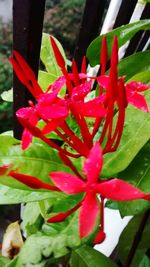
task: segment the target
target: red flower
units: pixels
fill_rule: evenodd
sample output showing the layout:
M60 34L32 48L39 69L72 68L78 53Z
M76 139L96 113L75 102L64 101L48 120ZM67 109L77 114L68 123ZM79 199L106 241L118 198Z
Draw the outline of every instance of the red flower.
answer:
M123 77L121 78L122 77L118 78L118 84L121 79L122 79L123 82L125 87L126 95L127 99L127 103L128 103L145 112L149 112L149 109L144 96L141 94L140 93L147 90L150 86L146 84L144 84L140 82L133 81L126 84L124 83L124 79ZM109 76L101 76L97 78L100 85L101 86L104 88L107 88L108 86L109 80ZM116 102L117 100L117 95L116 97Z
M100 195L102 203L105 197L112 200L123 201L138 199L142 198L146 195L143 192L126 182L122 180L116 178L105 181L99 180L99 176L102 168L103 162L102 151L98 142L97 142L91 150L88 157L85 161L83 168L83 171L87 179L84 181L79 177L63 172L53 172L49 174L54 184L63 192L67 194L75 194L79 193L84 192L85 194L84 198L81 203L79 224L80 226L80 234L81 238L85 237L91 233L96 225L97 220L100 216L99 205L99 201L96 195ZM62 221L62 213L48 219L48 222ZM67 213L63 215L63 220L73 212ZM77 205L73 211L79 207ZM101 222L102 226L104 224ZM100 230L103 231L103 229Z
M126 91L128 103L132 104L134 106L139 109L140 109L145 112L148 112L149 110L149 109L144 96L141 94L139 93L146 90L150 87L150 86L142 83L141 82L137 82L133 81L126 84Z

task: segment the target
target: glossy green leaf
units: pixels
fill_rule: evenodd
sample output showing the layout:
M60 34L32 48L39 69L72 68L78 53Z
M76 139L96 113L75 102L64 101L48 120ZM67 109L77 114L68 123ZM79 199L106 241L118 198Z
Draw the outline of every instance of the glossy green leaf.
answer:
M116 152L109 153L104 156L104 164L102 172L102 177L110 177L122 171L127 167L137 154L144 145L146 144L150 137L150 115L149 113L145 113L131 106L130 105L126 111L126 117L123 134L120 144ZM150 92L149 90L146 94L146 98L149 104L150 104Z
M44 71L39 71L38 74L38 82L43 90L44 91L48 90L47 89L50 85L51 84L58 78L57 76L52 74L53 73L49 73ZM60 91L59 93L60 94L58 95L63 97L65 95L66 91L66 86L63 86Z
M34 191L17 189L3 185L0 185L0 205L5 204L16 204L23 203L34 202L42 200L47 199L53 203L54 203L58 200L56 199L61 199L63 196L64 195L57 192L47 191L37 191L39 190Z
M3 144L1 148L0 149L0 164L3 165L12 164L16 169L17 167L18 172L27 174L33 176L37 177L44 182L49 183L50 183L50 179L48 175L50 172L55 171L63 171L70 172L70 168L65 166L62 162L58 155L58 154L55 150L48 146L42 143L32 143L30 147L26 150L22 152L20 145L8 145L8 143L10 144L14 142L16 142L12 137L4 136L0 136L0 144L2 139L3 140ZM12 187L22 189L31 190L30 188L17 181L14 179L4 176L2 176L0 180L0 184L1 183L10 187Z
M140 20L140 21L125 25L113 30L110 32L105 34L107 38L108 46L108 53L110 57L111 46L112 48L112 43L114 35L115 35L118 37L119 47L120 47L126 43L129 40L140 30L146 30L150 29L150 20ZM90 45L87 50L87 56L89 60L91 65L94 66L98 64L99 64L99 57L101 49L102 39L104 35L100 35L102 36L97 37Z
M56 199L55 202L53 202L50 200L49 199L45 200L39 202L40 209L42 214L44 218L48 218L54 215L59 213L60 212L65 212L71 209L75 206L82 200L83 196L83 194L70 195L64 194L60 199Z
M56 76L44 71L39 71L38 74L38 82L41 87L43 90L43 91L47 91L46 90L50 84L51 84L55 81L57 77Z
M51 74L57 78L58 77L62 74L61 71L56 62L53 51L50 40L50 35L45 33L43 33L42 39L42 43L41 48L40 57L42 61L46 68L47 72ZM61 52L64 57L65 61L66 60L65 56L64 51L61 45L56 38L53 37L55 40Z
M73 251L71 256L70 263L70 267L105 267L117 267L117 265L111 261L111 260L101 253L97 251L91 247L85 245Z
M150 143L147 143L141 150L137 155L135 158L128 167L128 168L119 174L119 177L127 181L135 186L139 188L146 193L150 193ZM150 201L142 200L135 200L137 201L119 202L118 202L120 213L121 211L122 216L137 214L141 213L145 210L150 208Z
M125 80L128 80L133 76L140 72L147 71L149 71L150 69L150 50L142 52L139 52L123 59L119 62L118 68L118 72L120 76L125 76ZM133 78L132 79L133 81Z
M20 142L20 141L12 137L11 134L7 134L3 133L4 134L0 134L0 151L3 151L6 147L6 149L11 146L14 145L14 146L21 143Z
M128 82L131 81L136 81L145 83L149 83L150 81L150 70L146 70L148 71L143 71L136 74L129 79Z
M122 233L119 240L118 247L119 256L123 264L125 264L124 263L131 248L132 243L135 235L139 228L139 227L143 214L141 216L141 214L136 216L131 220ZM149 218L144 229L141 240L138 247L137 251L132 263L131 267L138 267L143 258L144 255L148 248L149 250L150 246L150 237L149 232L150 224L150 220Z

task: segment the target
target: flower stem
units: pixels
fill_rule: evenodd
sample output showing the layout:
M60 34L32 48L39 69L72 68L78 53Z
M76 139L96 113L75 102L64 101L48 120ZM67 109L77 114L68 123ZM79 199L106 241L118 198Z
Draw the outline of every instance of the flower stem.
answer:
M144 214L142 218L138 229L135 235L132 245L127 258L125 263L124 267L130 267L136 252L138 246L141 240L142 235L147 222L148 218L150 215L150 209L148 210L144 213Z

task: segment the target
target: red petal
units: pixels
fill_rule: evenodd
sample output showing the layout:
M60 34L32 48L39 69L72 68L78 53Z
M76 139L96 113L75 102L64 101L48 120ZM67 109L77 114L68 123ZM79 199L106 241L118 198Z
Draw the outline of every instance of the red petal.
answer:
M96 97L96 98L90 101L84 103L82 102L73 103L74 108L75 108L77 113L83 116L92 117L102 117L106 115L106 111L102 106L102 100L104 100L100 97Z
M63 123L64 119L62 118L60 119L58 119L52 120L45 125L42 131L43 134L47 134L51 132L61 125Z
M96 221L98 216L99 210L98 201L97 203L96 195L92 193L88 193L85 197L85 198L82 204L80 212L80 234L81 238L83 238L90 234L94 229L94 228L96 225Z
M129 103L141 110L145 112L149 112L149 109L146 101L144 96L136 92L133 92L127 91L127 99Z
M146 194L143 198L143 199L148 200L150 200L150 194Z
M109 80L109 76L103 75L101 76L100 76L97 78L98 84L104 88L107 88L108 86Z
M142 82L131 81L133 82L129 82L126 86L127 90L134 91L142 92L143 91L148 90L146 89L150 88L150 85L141 83Z
M73 92L72 90L72 94L71 96L72 100L78 101L79 100L83 100L84 98L91 90L92 81L88 81L90 82L87 82L78 86L74 87Z
M24 75L28 81L28 85L30 85L30 81L32 84L32 86L27 86L28 88L35 98L39 95L43 93L43 92L36 80L36 77L34 73L30 67L26 62L22 56L16 51L13 51L13 52L15 56L17 61L18 67L20 67L20 70L23 74L24 72ZM17 74L18 76L18 73Z
M74 84L76 85L80 84L79 72L78 71L77 65L75 60L73 58L72 63L72 69Z
M38 99L38 104L35 106L42 105L50 105L56 101L58 92L56 91L55 91L48 93L44 93L39 96Z
M86 57L84 56L82 60L81 73L86 73L87 65Z
M63 69L65 68L65 62L63 57L56 43L55 39L51 36L50 35L50 39L54 53L58 66Z
M44 183L37 178L36 177L23 174L14 172L15 171L11 171L9 174L9 175L17 180L22 183L34 189L44 189L58 191L60 190L56 187L45 183Z
M22 149L24 150L28 148L32 141L32 134L26 129L24 129L22 136Z
M45 106L44 108L44 106L42 107L38 106L38 112L40 117L44 120L53 119L66 118L68 115L68 111L67 107L58 105L56 104L54 104L49 107Z
M144 193L132 185L122 180L121 180L114 178L114 179L107 181L103 182L96 187L97 192L101 194L102 196L112 200L123 201L133 200L142 198L146 195Z
M20 108L19 111L18 109L16 113L17 117L23 118L26 119L30 118L30 117L33 113L34 112L34 108L30 107L25 107L27 108Z
M103 162L102 154L102 150L98 142L97 141L91 150L88 157L85 162L84 165L83 170L86 175L88 179L88 182L93 183L97 181L101 171Z
M106 36L104 36L102 40L101 54L100 57L101 70L101 74L104 74L106 69L107 59L108 58L107 51L107 43Z
M13 166L10 164L8 165L6 165L0 166L0 176L7 174L8 170Z
M85 183L77 177L67 173L63 172L52 172L51 174L50 172L50 177L54 184L62 191L68 194L74 194L82 192L84 192Z
M38 121L38 119L35 109L31 107L32 108L28 107L30 108L22 108L17 111L16 114L18 118L22 118L28 120L33 126L37 126L36 125ZM23 150L27 148L30 144L32 141L32 134L27 130L29 129L24 129L22 136L22 148Z
M56 90L57 94L64 85L65 85L66 79L64 76L62 76L60 77L48 87L47 92L49 92L51 90L55 92Z
M18 78L21 82L22 83L28 88L28 80L22 71L20 67L16 61L13 57L10 57L9 60L13 68L13 69L15 72Z
M94 245L99 244L103 242L105 240L106 236L105 232L104 232L100 229L95 238L93 242Z

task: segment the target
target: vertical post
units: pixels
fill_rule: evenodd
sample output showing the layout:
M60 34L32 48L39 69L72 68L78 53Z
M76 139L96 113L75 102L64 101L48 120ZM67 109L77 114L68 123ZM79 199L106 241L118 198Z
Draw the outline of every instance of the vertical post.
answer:
M112 28L116 28L126 24L129 22L132 15L135 7L137 3L137 0L122 0L122 1L117 17L115 21L114 27Z
M87 48L93 39L97 37L99 33L100 25L102 21L104 14L105 7L107 2L107 0L86 0L86 2L83 17L81 26L80 30L77 44L75 50L74 56L77 63L79 69L80 69L83 56L87 53L86 52Z
M45 0L26 0L22 1L18 0L13 0L13 49L17 50L26 60L30 66L37 76L39 61L40 48L41 42L43 22L45 5ZM15 114L18 109L24 106L27 106L28 102L32 97L28 92L25 86L23 86L14 73L13 90L13 113L14 119L13 123L14 127L14 136L19 139L21 138L22 128L17 119Z
M149 31L139 31L139 32L135 34L135 35L130 42L128 47L127 48L125 55L126 56L128 56L134 53L134 52L141 51L142 51L143 48L147 42L149 38ZM148 4L150 3L146 4L141 16L141 19L148 19L150 16L150 4Z

